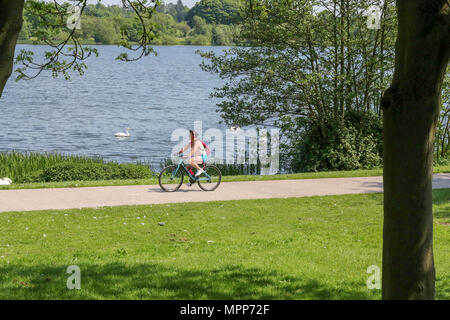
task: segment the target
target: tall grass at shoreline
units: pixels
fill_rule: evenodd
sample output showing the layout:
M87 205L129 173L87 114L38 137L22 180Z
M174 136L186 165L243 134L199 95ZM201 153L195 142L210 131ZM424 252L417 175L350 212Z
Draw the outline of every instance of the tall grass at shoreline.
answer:
M43 153L29 152L23 153L14 151L8 152L0 153L0 177L9 177L14 181L21 180L25 177L35 172L43 170L53 165L64 162L69 163L103 163L103 159L100 157L89 157L74 155L66 155L59 153Z
M72 167L97 168L100 166L123 166L113 162L107 162L98 156L86 156L57 153L45 153L27 152L23 153L15 151L8 152L0 152L0 177L8 177L17 182L21 182L31 180L38 182L41 174L45 171L60 165L63 164L67 167ZM145 166L148 168L145 164L139 163L135 166ZM132 166L132 164L128 164L127 166Z

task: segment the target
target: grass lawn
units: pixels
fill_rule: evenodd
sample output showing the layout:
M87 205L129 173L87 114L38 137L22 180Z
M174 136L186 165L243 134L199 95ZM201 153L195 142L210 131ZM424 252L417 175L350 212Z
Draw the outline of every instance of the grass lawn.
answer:
M268 175L249 175L227 176L222 176L222 182L245 181L283 180L294 179L306 179L329 178L360 177L379 176L383 175L383 169L373 169L371 170L337 171L300 173L292 174ZM0 186L0 190L5 189L26 189L49 188L83 187L108 186L142 185L151 185L158 184L158 177L148 179L120 180L81 181L62 182L40 183L28 183L14 184L7 186ZM450 173L450 166L436 166L433 170L434 173ZM187 182L187 178L185 176L185 182Z
M377 299L381 297L380 290L367 290L367 268L371 265L381 266L382 248L382 194L319 197L135 206L32 212L9 212L0 214L0 299ZM434 244L437 275L437 299L450 299L450 189L434 190L435 235ZM78 265L81 270L81 290L67 290L66 285L68 265Z

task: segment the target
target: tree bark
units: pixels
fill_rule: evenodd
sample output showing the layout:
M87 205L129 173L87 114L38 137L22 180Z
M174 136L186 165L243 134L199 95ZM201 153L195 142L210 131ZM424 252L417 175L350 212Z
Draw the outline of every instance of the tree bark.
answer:
M435 274L433 252L432 181L433 147L436 125L439 114L441 89L450 54L449 19L448 0L396 0L399 21L396 54L395 71L392 84L383 97L381 103L384 121L384 209L382 295L383 299L435 299Z
M24 0L0 0L0 98L4 88L8 79L12 73L15 49L18 36L22 27L22 19Z

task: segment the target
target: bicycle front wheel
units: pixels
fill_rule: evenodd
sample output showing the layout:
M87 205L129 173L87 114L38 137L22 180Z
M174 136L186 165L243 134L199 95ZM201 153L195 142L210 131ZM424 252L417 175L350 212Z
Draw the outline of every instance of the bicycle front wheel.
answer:
M162 170L159 176L159 184L161 188L162 189L167 192L173 192L178 190L182 184L182 182L183 184L184 174L180 167L177 172L177 166L172 165L167 167Z
M198 184L201 189L205 191L212 191L216 189L220 184L222 175L220 170L217 167L213 166L206 166L203 173L199 176L198 180Z

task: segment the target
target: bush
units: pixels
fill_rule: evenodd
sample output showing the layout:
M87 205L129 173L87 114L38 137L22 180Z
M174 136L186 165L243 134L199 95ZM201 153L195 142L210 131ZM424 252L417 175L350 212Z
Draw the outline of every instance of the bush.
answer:
M49 182L72 181L85 181L102 180L125 179L142 179L151 177L152 173L148 167L144 165L108 163L87 163L83 164L69 163L60 163L49 167L38 173L31 174L24 179L25 182Z
M445 158L439 158L439 160L436 156L434 159L434 161L433 165L438 166L449 166L450 164L450 154Z
M344 121L330 120L322 124L313 123L309 125L292 147L287 147L288 164L290 171L298 172L369 169L382 166L382 125L381 120L376 114L364 114L356 112L350 112L346 116Z
M225 25L218 25L213 27L212 32L212 41L213 45L225 46L229 46L234 44L235 35L234 35L233 31L233 27Z

